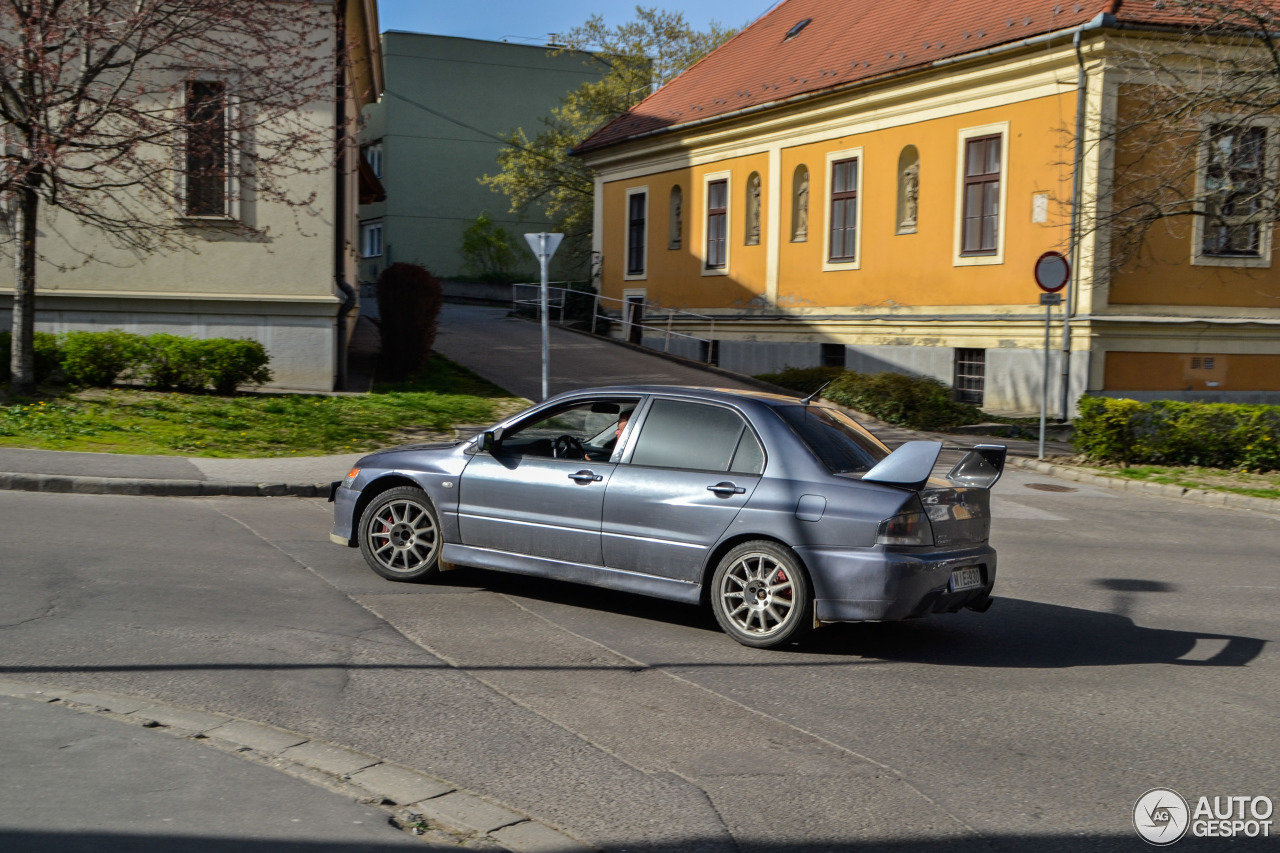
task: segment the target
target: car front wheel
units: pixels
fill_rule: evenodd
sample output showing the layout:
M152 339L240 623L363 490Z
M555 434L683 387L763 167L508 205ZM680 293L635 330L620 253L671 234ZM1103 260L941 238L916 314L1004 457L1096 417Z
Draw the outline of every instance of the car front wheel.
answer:
M798 638L812 626L813 600L808 581L798 556L791 549L771 541L760 540L743 543L726 554L717 567L712 580L711 601L713 612L723 630L741 644L758 648L775 648Z
M399 581L421 580L436 573L442 543L437 515L425 493L420 489L405 486L390 489L374 498L361 516L358 536L361 553L371 568L384 578Z

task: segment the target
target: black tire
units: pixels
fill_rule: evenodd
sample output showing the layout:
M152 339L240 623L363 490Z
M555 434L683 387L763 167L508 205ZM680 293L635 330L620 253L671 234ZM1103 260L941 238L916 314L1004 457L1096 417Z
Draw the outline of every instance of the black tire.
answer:
M387 490L373 499L361 515L358 525L358 541L360 550L368 565L383 578L396 581L421 581L439 572L439 556L443 544L438 517L427 495L419 488L402 486Z
M725 633L741 644L757 648L775 648L798 639L813 627L813 594L801 561L791 549L772 541L756 540L737 545L723 557L713 575L710 593L711 606L717 621Z

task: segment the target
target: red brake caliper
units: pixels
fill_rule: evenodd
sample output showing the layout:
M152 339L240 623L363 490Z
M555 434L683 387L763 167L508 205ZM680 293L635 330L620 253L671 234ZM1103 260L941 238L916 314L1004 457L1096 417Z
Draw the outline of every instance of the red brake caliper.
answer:
M778 583L785 583L788 579L784 571L780 570L777 575L777 579ZM787 590L785 593L785 597L790 598L791 591Z

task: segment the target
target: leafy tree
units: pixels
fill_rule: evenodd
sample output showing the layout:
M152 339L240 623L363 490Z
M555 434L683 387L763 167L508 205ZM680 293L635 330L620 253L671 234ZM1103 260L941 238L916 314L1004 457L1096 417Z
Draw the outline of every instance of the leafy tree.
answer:
M206 216L244 188L257 200L300 208L314 201L289 182L298 174L327 170L332 163L334 132L315 107L332 98L335 73L333 4L268 0L6 0L0 4L0 196L10 208L7 246L16 258L11 389L18 395L34 390L33 331L38 257L39 217L67 217L102 234L112 247L142 258L153 252L194 247L202 230L190 217ZM247 223L225 220L216 227L255 233ZM103 259L85 255L80 263Z
M481 178L483 184L502 192L510 199L512 213L534 206L544 208L555 229L567 235L560 252L571 263L581 264L589 253L593 198L593 178L571 149L604 124L622 114L735 33L713 22L705 33L693 30L681 13L637 6L635 20L610 28L598 14L559 38L564 50L589 52L591 65L600 64L607 70L600 79L587 82L561 100L534 135L521 128L504 137L508 145L498 156L499 173Z
M515 251L512 247L512 236L506 229L494 225L492 218L486 213L481 213L463 233L461 249L464 269L469 273L485 280L509 284L516 261Z

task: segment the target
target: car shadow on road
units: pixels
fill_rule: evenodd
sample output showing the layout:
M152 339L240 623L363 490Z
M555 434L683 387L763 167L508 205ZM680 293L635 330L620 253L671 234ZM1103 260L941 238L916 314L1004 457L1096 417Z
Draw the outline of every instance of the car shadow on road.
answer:
M1036 668L1162 664L1185 666L1244 666L1258 657L1266 645L1266 640L1224 633L1207 633L1141 627L1128 617L1129 600L1118 598L1115 613L999 596L988 613L939 614L905 622L830 624L781 651L954 666ZM458 585L482 587L491 591L556 604L586 608L713 632L720 630L707 609L557 581L466 569L457 579ZM1094 585L1120 593L1167 592L1173 588L1109 578Z
M910 622L843 624L829 626L811 636L803 650L809 653L839 655L854 653L886 660L954 666L1013 668L1052 668L1148 664L1239 667L1256 659L1266 645L1265 640L1235 635L1139 627L1126 615L998 596L994 607L985 614L962 613L936 616Z

